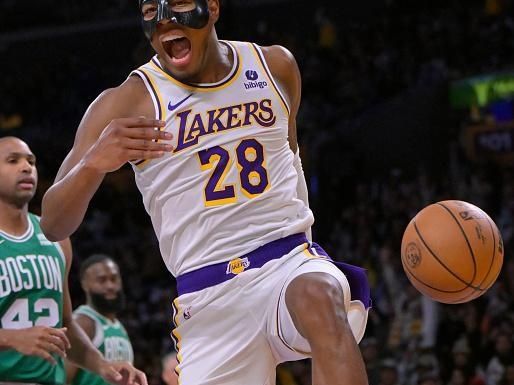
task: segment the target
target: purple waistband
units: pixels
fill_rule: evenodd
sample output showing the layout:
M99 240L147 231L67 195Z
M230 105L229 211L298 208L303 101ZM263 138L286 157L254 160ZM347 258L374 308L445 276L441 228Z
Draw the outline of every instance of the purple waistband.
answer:
M312 245L309 249L312 254L324 256L331 260L332 263L340 269L345 275L349 283L351 295L351 300L360 300L366 309L372 307L372 303L369 284L367 276L366 269L346 263L334 261L330 259L330 258L323 248L316 243L312 243Z
M276 240L266 244L247 254L229 261L207 266L181 275L177 277L177 288L179 296L204 289L227 281L246 270L254 268L260 268L266 263L274 259L278 259L287 254L292 250L303 243L308 244L308 241L304 233L300 233L291 235L281 239Z
M229 280L244 271L254 268L259 268L269 261L280 258L301 244L306 244L306 246L312 254L322 256L328 259L344 273L348 281L350 288L352 300L360 300L367 310L372 306L369 283L367 277L366 270L360 267L341 262L337 262L332 260L321 246L313 242L309 247L309 242L304 233L296 234L268 243L249 253L233 260L204 267L181 275L177 277L177 288L179 296L185 294L202 290Z

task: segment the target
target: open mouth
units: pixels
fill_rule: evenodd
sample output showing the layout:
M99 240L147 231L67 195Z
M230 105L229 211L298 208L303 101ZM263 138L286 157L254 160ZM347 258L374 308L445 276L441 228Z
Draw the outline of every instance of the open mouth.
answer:
M163 48L171 60L172 64L178 66L186 66L189 62L191 58L191 41L186 37L182 35L170 34L162 39Z

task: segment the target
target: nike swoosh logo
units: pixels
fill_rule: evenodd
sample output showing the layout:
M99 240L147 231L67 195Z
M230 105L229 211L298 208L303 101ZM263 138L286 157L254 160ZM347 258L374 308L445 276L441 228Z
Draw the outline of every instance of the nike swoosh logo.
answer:
M192 93L177 103L176 104L172 104L171 100L168 105L168 109L169 111L173 111L179 107L193 95L193 93Z

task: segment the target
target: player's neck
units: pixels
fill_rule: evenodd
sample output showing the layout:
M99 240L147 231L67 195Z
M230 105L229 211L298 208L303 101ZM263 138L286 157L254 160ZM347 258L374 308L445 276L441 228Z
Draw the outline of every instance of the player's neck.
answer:
M115 313L99 313L103 316L112 322L116 321L117 318Z
M218 40L215 31L213 31L213 35L207 45L203 66L199 73L187 80L188 83L197 84L209 84L216 83L228 76L234 64L235 58L232 51L228 45Z
M217 83L226 77L232 69L235 59L232 51L227 44L220 41L215 37L208 46L207 49L205 69L199 77L199 79L194 81L194 83Z
M4 201L0 200L0 230L11 235L16 236L20 236L24 234L27 230L28 226L28 203L21 208L15 206Z

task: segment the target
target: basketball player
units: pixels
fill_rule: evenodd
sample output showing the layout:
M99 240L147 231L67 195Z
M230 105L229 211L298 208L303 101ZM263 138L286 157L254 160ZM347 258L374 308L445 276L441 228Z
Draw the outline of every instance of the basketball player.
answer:
M162 360L162 370L161 377L166 385L178 385L178 378L175 370L178 364L176 352L173 352L166 355Z
M98 374L108 382L130 384L134 381L146 385L145 375L125 362L112 363L105 360L76 323L72 320L70 299L67 280L72 258L71 245L68 239L57 243L49 242L41 231L38 217L28 212L28 204L36 192L37 180L36 159L26 143L15 137L0 138L0 367L0 384L26 383L37 384L65 384L63 357L67 357L76 364Z
M367 385L365 369L357 344L364 332L369 304L369 288L364 270L348 265L335 266L321 248L306 237L313 222L296 141L296 117L300 101L300 73L291 52L279 46L261 47L250 43L219 40L214 26L220 15L220 0L141 0L139 4L144 31L157 54L146 64L131 73L124 83L103 93L92 103L79 126L75 141L43 203L42 225L46 235L53 240L62 239L73 233L81 222L92 197L106 175L130 161L146 208L151 217L166 267L177 279L179 296L174 302L176 327L173 332L178 348L178 374L183 385L258 385L275 383L275 367L280 362L312 357L314 385Z
M122 310L124 303L124 296L121 277L118 265L109 256L102 254L95 254L86 259L80 266L80 279L82 287L86 295L86 303L74 311L74 318L88 336L95 346L108 361L124 361L133 362L133 349L128 335L124 327L117 318L117 313ZM106 381L99 376L86 370L78 368L70 362L66 362L67 383L75 385L106 385Z

